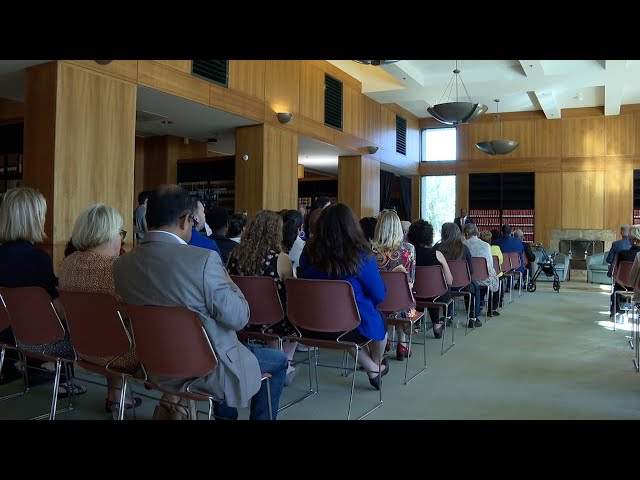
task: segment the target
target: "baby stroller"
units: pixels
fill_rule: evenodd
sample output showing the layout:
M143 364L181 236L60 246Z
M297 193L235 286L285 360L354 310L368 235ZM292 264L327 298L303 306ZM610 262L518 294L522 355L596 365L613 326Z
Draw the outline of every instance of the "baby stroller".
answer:
M536 281L542 272L548 277L553 276L553 290L559 293L560 283L559 275L555 269L555 260L556 252L550 255L546 252L541 244L535 244L536 249L542 253L542 256L538 262L537 269L527 287L528 292L534 292L536 289Z

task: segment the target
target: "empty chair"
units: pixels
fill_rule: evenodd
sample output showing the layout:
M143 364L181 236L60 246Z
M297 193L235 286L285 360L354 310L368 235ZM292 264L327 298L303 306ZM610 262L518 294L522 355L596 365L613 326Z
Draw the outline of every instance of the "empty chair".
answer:
M422 308L445 308L445 319L450 317L450 308L454 299L444 300L440 298L450 292L444 275L444 271L441 265L435 266L416 266L415 281L413 287L413 293L416 300L417 307ZM446 349L444 348L446 333L446 320L442 336L441 356L455 344L454 339L455 329L451 327L451 343Z
M410 317L403 315L396 315L397 312L404 312L411 307L413 307L414 301L408 282L408 276L406 272L398 271L381 271L380 273L386 288L386 296L382 303L377 306L378 310L383 313L385 319L388 325L392 325L397 328L409 327L409 333L408 348L411 352L412 339L414 326L424 319L424 313L415 311L414 315ZM426 338L426 326L423 324L423 357L424 363L423 368L407 380L408 369L410 357L407 357L407 361L405 367L404 384L406 384L418 375L427 369Z
M285 281L288 298L287 315L289 320L299 331L301 335L290 338L310 347L327 348L345 351L354 350L355 360L353 370L347 416L350 419L359 353L372 341L367 339L361 341L351 340L354 331L360 323L360 316L351 284L343 280L327 280L290 278ZM379 400L374 406L358 418L364 418L382 405L382 380L383 372L369 382L379 390ZM317 374L317 360L309 363L309 368L313 367L315 371L315 391L310 372L309 381L309 392L294 403L296 403L318 393L319 389ZM381 370L380 362L377 367Z
M54 346L65 340L66 332L47 291L40 287L25 287L9 288L1 287L0 292L0 297L8 313L10 322L16 341L18 349L26 366L26 357L55 363L55 371L52 394L51 406L49 414L38 416L37 419L44 418L55 419L56 414L72 410L73 404L74 389L72 384L69 388L70 392L68 407L58 412L57 409L58 390L60 383L61 369L64 364L67 382L72 382L71 366L75 358L70 358L54 353Z
M132 324L137 355L143 367L148 385L159 391L188 400L208 402L208 419L212 419L213 403L224 401L211 392L207 392L202 389L202 382L198 383L214 371L218 366L218 360L198 315L185 307L170 307L127 304L126 309ZM184 378L186 384L183 390L165 388L155 381L159 376L179 381ZM270 415L272 411L269 382L267 387ZM268 380L269 374L263 374L263 380Z
M109 377L119 378L122 382L117 419L124 419L126 393L129 377L144 381L144 377L134 375L139 367L134 369L127 368L118 362L133 349L132 340L124 324L122 313L115 297L104 293L59 290L61 300L64 305L70 339L78 356L76 363L84 369Z

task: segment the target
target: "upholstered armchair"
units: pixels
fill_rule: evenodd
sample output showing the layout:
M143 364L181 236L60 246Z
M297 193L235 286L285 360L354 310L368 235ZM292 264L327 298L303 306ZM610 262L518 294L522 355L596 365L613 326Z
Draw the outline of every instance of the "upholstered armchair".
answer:
M587 275L587 281L590 283L611 284L611 278L607 276L609 266L606 261L609 251L588 256L586 259Z

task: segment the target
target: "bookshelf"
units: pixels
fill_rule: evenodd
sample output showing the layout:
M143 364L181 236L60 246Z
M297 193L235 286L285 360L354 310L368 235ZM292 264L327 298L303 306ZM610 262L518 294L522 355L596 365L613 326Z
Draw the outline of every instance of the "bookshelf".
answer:
M213 206L220 206L225 208L230 215L234 213L235 203L235 156L225 156L223 157L208 157L197 159L191 159L179 160L177 166L177 183L202 201L206 208Z
M298 192L299 196L298 200L298 204L305 206L308 210L311 208L317 197L324 196L328 197L331 202L337 202L337 196L338 182L336 177L330 177L316 176L314 177L306 177L298 179Z
M11 123L0 126L0 193L4 193L9 189L21 186L23 173L23 149L24 125L21 120L17 123Z
M633 212L633 225L637 225L640 224L640 209L634 209Z
M523 241L529 243L533 243L535 231L535 212L534 208L535 200L535 175L531 173L502 173L498 174L470 174L470 185L469 189L470 199L470 209L469 214L475 221L480 230L500 229L503 224L510 224L513 230L520 229L524 232Z

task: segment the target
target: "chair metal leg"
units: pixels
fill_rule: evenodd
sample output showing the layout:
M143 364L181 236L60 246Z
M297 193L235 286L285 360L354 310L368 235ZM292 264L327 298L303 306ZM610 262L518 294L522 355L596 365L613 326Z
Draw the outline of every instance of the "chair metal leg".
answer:
M125 403L126 397L126 391L127 381L126 377L124 377L121 391L120 396L120 402L118 412L118 420L124 420L125 407L126 407ZM135 405L135 400L134 403Z
M444 346L446 337L446 327L447 329L446 321L449 316L449 305L445 305L445 321L443 331L441 350L441 356L445 353L455 345L454 337L455 335L455 328L453 328L453 322L452 320L451 333L452 331L451 338L451 343L445 350Z
M57 358L56 363L55 377L54 381L52 399L51 409L49 417L50 420L54 420L55 418L57 403L57 397L60 380L61 368L61 360ZM26 372L26 363L24 369Z
M426 331L426 325L424 325L423 332L423 356L424 366L416 373L407 380L408 366L410 357L407 358L407 362L405 368L404 385L407 385L409 382L422 373L427 370L427 359L426 342L427 338ZM411 332L409 335L409 339L408 344L409 352L411 352L413 326L411 326ZM425 321L424 315L420 321ZM446 327L446 320L445 325Z
M264 381L266 381L267 389L267 395L269 414L269 418L270 420L274 420L273 416L272 403L270 385L270 379L268 378Z

